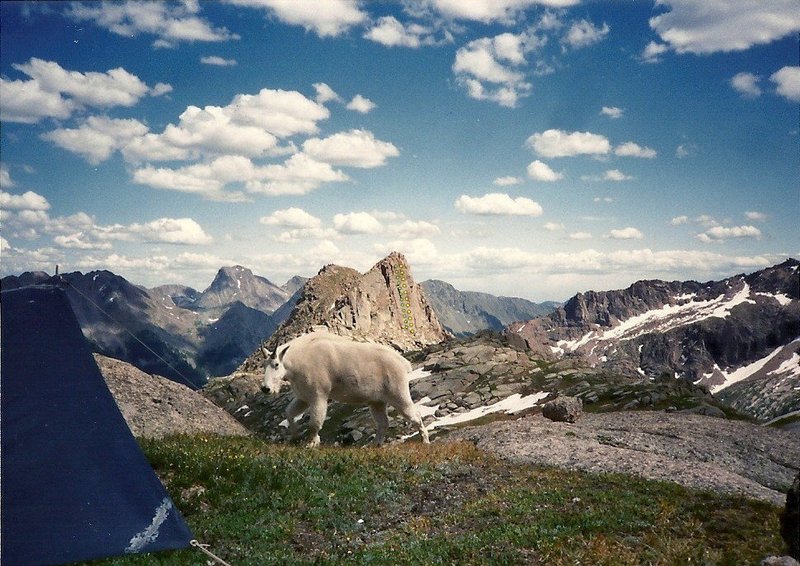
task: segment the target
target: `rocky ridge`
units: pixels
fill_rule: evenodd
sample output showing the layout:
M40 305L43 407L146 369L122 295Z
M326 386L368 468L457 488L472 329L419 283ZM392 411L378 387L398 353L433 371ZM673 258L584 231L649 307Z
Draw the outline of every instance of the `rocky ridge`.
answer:
M409 265L402 254L394 252L379 262L364 274L350 268L333 265L324 266L318 274L305 284L292 314L266 342L264 346L272 351L278 345L322 326L334 334L391 345L401 351L411 350L444 340L447 336L434 311L427 301L423 290L413 279ZM264 356L259 348L237 369L238 373L261 372Z
M737 407L748 407L748 413L759 418L776 417L776 411L800 410L800 365L794 355L798 350L796 340L800 335L800 281L797 260L788 260L782 264L751 274L708 283L684 282L640 281L623 290L578 294L553 313L545 317L509 325L505 331L515 340L543 357L553 358L578 356L591 365L630 375L640 374L650 377L669 375L704 385L716 393L745 377L740 370L748 365L751 371L747 379L752 382L768 379L770 372L778 372L786 385L782 399L764 398L765 405L737 402ZM789 347L780 357L788 362L778 368L765 366L767 359L778 355L779 350ZM729 402L734 403L733 395L728 395Z

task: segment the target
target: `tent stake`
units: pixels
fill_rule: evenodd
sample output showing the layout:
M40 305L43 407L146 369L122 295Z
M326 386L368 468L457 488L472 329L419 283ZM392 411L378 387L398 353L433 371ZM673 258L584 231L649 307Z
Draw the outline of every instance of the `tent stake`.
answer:
M198 548L202 552L211 558L216 562L224 566L232 566L208 550L208 547L211 545L201 543L195 539L191 540L190 542L191 546Z

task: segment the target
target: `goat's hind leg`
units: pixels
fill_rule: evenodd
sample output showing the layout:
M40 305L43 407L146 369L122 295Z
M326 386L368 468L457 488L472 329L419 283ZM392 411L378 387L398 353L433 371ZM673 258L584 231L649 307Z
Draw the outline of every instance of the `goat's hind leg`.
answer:
M387 407L385 403L374 403L369 405L371 413L376 425L376 434L374 442L376 446L380 446L383 444L385 437L385 433L388 426L388 422Z
M319 432L324 424L327 412L327 399L319 399L319 398L309 403L309 421L310 441L309 439L308 447L314 448L319 446L321 441L320 440Z

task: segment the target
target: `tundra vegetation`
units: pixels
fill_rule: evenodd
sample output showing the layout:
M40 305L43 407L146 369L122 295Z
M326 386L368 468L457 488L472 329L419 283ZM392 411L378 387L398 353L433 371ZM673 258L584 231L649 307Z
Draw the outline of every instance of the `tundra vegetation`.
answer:
M258 438L195 436L142 441L144 450L198 539L231 564L550 564L757 564L764 555L781 553L785 548L779 534L779 508L764 503L620 475L577 473L550 468L511 464L482 453L469 444L436 442L426 446L415 442L391 445L382 449L329 447L313 450L270 443ZM198 564L205 560L195 549L157 555L158 564ZM154 556L134 556L103 561L99 564L153 564Z

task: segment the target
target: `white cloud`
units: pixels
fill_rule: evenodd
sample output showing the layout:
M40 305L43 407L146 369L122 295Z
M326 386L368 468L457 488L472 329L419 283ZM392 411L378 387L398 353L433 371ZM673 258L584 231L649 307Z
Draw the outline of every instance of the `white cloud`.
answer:
M314 83L313 86L317 94L315 101L320 104L323 104L329 101L334 101L341 102L341 98L330 86L325 83L319 82L321 83Z
M535 180L545 182L554 182L563 179L564 175L551 169L547 164L539 160L535 160L527 166L527 172L529 177Z
M678 159L681 159L695 155L698 149L697 144L687 143L678 145L676 149L675 154Z
M431 45L437 43L433 36L433 30L429 27L414 23L406 24L402 23L393 16L385 16L378 19L378 21L365 33L363 37L389 47L402 47L417 48L423 45Z
M16 186L16 184L11 178L9 170L5 164L0 163L0 189L8 188L12 188Z
M371 214L366 212L354 212L346 214L336 214L333 219L335 229L342 234L376 234L383 231L383 224Z
M800 102L800 66L785 66L770 76L771 81L776 84L776 92L780 95L793 102Z
M346 132L340 132L325 138L311 138L303 142L303 151L316 160L334 165L338 165L362 168L372 168L384 165L387 158L399 155L399 151L393 144L376 139L371 131L354 129Z
M46 198L32 191L28 191L20 195L12 194L0 190L0 209L7 211L15 211L22 210L39 211L48 210L50 205Z
M623 240L639 239L643 239L644 235L641 231L633 227L628 227L621 229L612 229L605 237L610 239Z
M205 56L200 59L201 63L208 65L215 66L235 66L239 63L234 58L228 59L218 56Z
M347 109L359 112L359 113L366 114L368 113L376 107L376 104L367 98L359 94L357 94L346 106Z
M739 72L730 79L730 84L732 88L747 98L754 98L759 97L762 93L761 89L758 84L760 77L748 72Z
M649 159L655 158L657 155L656 151L647 147L642 147L633 142L625 142L615 148L614 153L618 156L631 157L635 157Z
M675 226L680 225L688 224L689 220L688 216L684 215L672 218L670 223Z
M613 107L603 106L601 110L600 114L608 117L612 119L618 119L622 117L624 110L617 107Z
M415 238L411 239L397 240L392 241L387 244L377 244L373 247L374 251L381 255L385 255L393 251L397 251L404 254L411 264L415 266L424 265L441 265L442 256L437 249L434 243L425 238Z
M660 62L661 56L669 50L669 47L665 44L650 41L646 46L642 53L641 58L643 62L652 64Z
M157 97L162 96L168 93L173 91L173 87L170 84L158 82L154 87L150 89L149 94L150 96Z
M197 16L200 4L192 1L178 3L125 1L127 2L73 3L65 14L77 21L91 21L115 34L127 37L143 34L155 35L159 38L154 43L154 47L173 47L177 42L188 41L216 42L239 38L224 28L214 28L205 20Z
M170 85L159 83L152 89L139 78L122 68L112 69L104 73L69 71L61 67L58 63L31 57L28 63L11 65L17 70L28 76L31 80L8 80L0 77L0 95L3 101L1 115L4 121L35 123L47 117L62 119L68 118L76 110L88 107L109 108L118 106L131 107L146 95L158 96L172 89Z
M203 156L214 156L226 154L254 157L278 155L287 151L279 146L278 139L300 134L311 134L317 131L317 122L328 118L331 114L323 105L307 98L299 92L264 88L257 95L237 94L227 106L188 107L180 116L178 124L169 124L161 134L149 133L131 140L122 150L126 159L135 162L148 161L193 159Z
M575 49L586 47L602 41L606 37L610 30L609 26L605 22L601 28L587 20L584 19L579 21L573 22L563 39L564 43Z
M247 197L239 190L228 191L229 185L243 185L247 192L271 195L306 194L329 182L345 181L349 178L343 173L332 168L329 164L319 162L305 154L299 153L292 156L281 164L256 165L246 157L238 156L223 156L206 163L195 164L175 169L148 166L135 170L133 178L134 182L157 188L198 194L209 200L232 201L242 201Z
M729 239L754 238L758 240L761 236L761 231L757 228L751 225L746 225L742 226L727 227L723 226L713 226L704 232L697 235L697 238L704 243L723 242Z
M566 157L580 155L604 155L610 152L611 146L607 138L601 135L588 132L568 132L554 129L550 129L540 133L536 133L528 138L527 143L537 154L550 158L559 157Z
M134 119L113 119L103 116L90 116L80 127L71 129L59 129L45 133L41 137L68 151L78 154L91 164L96 165L108 158L113 151L123 149L132 141L146 134L148 130L147 126Z
M322 224L320 219L299 208L292 207L287 209L277 210L270 215L262 217L260 221L262 224L296 228L320 228Z
M575 232L569 234L569 239L577 241L585 241L593 238L592 233L583 231Z
M66 235L58 235L53 240L55 244L62 248L70 249L89 250L109 250L113 247L111 243L107 241L99 241L92 239L91 235L84 232L77 232Z
M534 6L540 5L555 8L563 8L578 4L581 0L444 0L424 0L425 3L447 18L479 21L485 23L496 22L496 21L504 23L512 21L521 13Z
M603 176L603 180L618 182L632 180L633 178L616 169L606 170Z
M749 220L761 222L766 221L768 217L767 215L761 212L755 211L745 211L745 217Z
M503 193L490 193L480 197L471 197L467 195L461 195L455 202L455 208L464 214L485 215L516 216L540 216L543 212L542 207L536 202L525 197L513 198Z
M565 228L564 224L560 223L550 222L548 222L543 225L543 227L545 230L553 232L560 231L564 230Z
M650 18L650 26L670 48L679 53L704 54L746 50L755 45L765 44L800 31L800 11L795 0L745 0L708 2L700 0L659 0L655 3L670 10Z
M266 10L284 23L301 26L308 31L312 31L321 37L334 37L345 33L349 28L362 23L368 19L368 15L359 8L359 2L355 0L326 0L322 2L315 0L226 0L233 4Z
M156 242L183 245L205 245L213 242L213 238L207 234L197 222L190 218L161 218L144 224L132 224L126 229L132 234L147 242Z
M504 176L493 179L493 184L497 186L510 186L520 184L524 181L520 178L515 176Z
M530 95L533 86L525 80L525 74L516 68L525 63L525 52L529 49L526 45L526 38L521 34L504 33L492 38L477 39L458 49L452 69L459 84L466 89L469 96L479 100L488 100L507 107L516 108L519 98Z
M388 232L400 235L406 238L418 238L435 236L440 234L441 230L437 225L427 221L421 221L405 220L395 224L390 224L387 228Z

